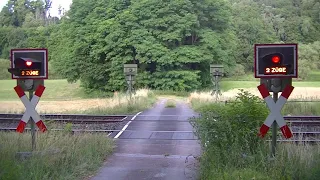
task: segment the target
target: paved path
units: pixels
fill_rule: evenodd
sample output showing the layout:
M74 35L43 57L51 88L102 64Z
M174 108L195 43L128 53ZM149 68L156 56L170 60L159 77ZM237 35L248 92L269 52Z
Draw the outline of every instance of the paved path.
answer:
M117 147L114 154L110 156L105 164L93 179L94 180L149 180L153 179L158 180L182 180L197 179L196 174L198 166L196 159L194 157L200 156L200 144L192 132L192 127L189 122L180 122L196 115L185 103L181 102L177 103L176 108L165 108L165 100L161 100L152 109L145 111L138 115L130 119L134 119L126 126L126 130L120 134L116 133L110 136L117 137ZM173 132L164 132L166 131L175 131Z

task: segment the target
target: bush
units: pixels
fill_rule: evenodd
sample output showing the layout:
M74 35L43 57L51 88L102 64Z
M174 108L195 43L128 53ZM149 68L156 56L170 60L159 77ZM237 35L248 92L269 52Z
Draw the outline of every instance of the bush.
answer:
M211 104L201 108L201 112L202 116L200 119L195 119L196 123L193 123L195 126L198 134L205 143L208 141L210 146L222 148L228 150L231 145L237 143L244 145L246 144L249 149L242 149L252 153L256 151L255 150L261 139L257 137L258 128L262 125L269 112L264 103L260 98L249 93L243 90L241 90L234 101L225 105L221 104Z
M231 74L233 76L240 76L245 75L245 70L244 66L240 64L236 64Z
M206 159L202 165L204 169L219 169L229 167L245 167L251 159L249 158L243 158L243 156L249 157L265 148L263 140L257 136L259 128L263 123L269 112L262 100L258 97L251 94L241 89L235 100L232 102L225 105L221 104L210 104L200 108L201 117L191 121L195 128L198 136L201 140L204 147L205 152L202 158ZM204 171L206 177L208 176L212 177L212 172L210 172L211 175L207 174ZM208 162L207 159L211 159Z
M9 73L7 69L10 67L10 62L9 60L1 59L0 60L0 80L4 80L9 79L11 78L11 74Z
M269 139L269 135L261 140L257 135L259 129L269 113L262 99L245 91L241 90L234 102L224 105L211 103L197 109L201 112L201 117L191 120L201 141L204 150L200 160L201 165L200 172L201 179L210 180L217 180L250 179L320 179L320 166L319 155L320 150L319 145L307 146L309 145L281 144L277 146L275 158L269 159L270 151L269 146L265 139Z

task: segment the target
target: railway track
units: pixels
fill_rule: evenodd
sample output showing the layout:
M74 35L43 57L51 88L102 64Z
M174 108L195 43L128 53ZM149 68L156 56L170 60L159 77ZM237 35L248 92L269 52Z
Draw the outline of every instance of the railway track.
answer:
M45 115L40 115L41 118L46 121L64 122L79 123L93 123L97 124L102 123L108 123L121 122L125 120L127 116L121 115L89 115L69 114L43 114ZM24 114L0 114L0 123L12 123L16 122L18 123L23 115Z
M291 128L293 132L292 132L295 138L287 140L285 139L278 139L278 141L283 142L320 142L320 116L285 116L284 118ZM68 114L45 114L41 115L42 119L48 122L65 123L80 124L96 124L99 126L102 126L98 124L103 124L127 122L130 118L129 119L124 115L90 115ZM0 126L0 131L14 131L17 129L13 127L5 127L1 126L1 124L6 123L18 124L23 114L0 114ZM76 127L71 130L73 133L82 132L89 132L96 133L100 132L107 133L121 131L113 128L96 129L98 128L89 129L79 128ZM50 128L51 131L60 131L65 130L62 128ZM141 121L147 122L158 121L160 120L150 120L146 119ZM170 122L170 118L159 122ZM189 122L187 121L183 121L177 120L180 122ZM27 127L26 131L30 130ZM302 127L305 130L301 130ZM313 129L318 128L315 130Z
M127 117L126 115L91 115L69 114L45 114L40 116L44 121L50 131L62 131L66 129L70 130L74 133L79 132L110 132L113 130L117 129L122 126L125 121ZM0 131L15 131L17 126L21 120L22 114L0 114ZM27 127L24 131L28 131Z

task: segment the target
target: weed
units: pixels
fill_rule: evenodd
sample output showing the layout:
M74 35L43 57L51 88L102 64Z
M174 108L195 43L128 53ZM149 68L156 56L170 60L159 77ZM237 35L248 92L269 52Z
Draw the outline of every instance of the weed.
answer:
M166 101L166 103L165 107L168 108L175 108L176 106L176 102L174 100L170 99Z

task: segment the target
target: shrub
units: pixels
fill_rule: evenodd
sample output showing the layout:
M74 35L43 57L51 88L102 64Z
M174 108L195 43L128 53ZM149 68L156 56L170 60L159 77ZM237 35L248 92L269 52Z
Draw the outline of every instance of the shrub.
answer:
M268 114L268 110L263 102L260 98L249 93L241 89L235 100L231 103L225 105L219 104L211 104L201 108L201 117L197 119L192 120L192 124L195 126L196 132L200 138L204 147L209 154L214 156L215 161L221 162L220 165L226 166L229 164L237 165L241 166L247 163L240 158L243 155L247 156L251 154L255 154L263 145L263 141L257 135L259 127L262 125Z
M174 100L170 99L168 101L167 99L166 106L164 107L169 108L175 108L176 106L176 104Z
M231 74L233 76L240 76L245 75L245 70L244 66L240 64L236 64Z
M1 59L0 60L0 80L4 80L9 79L11 78L11 74L9 73L7 69L10 67L10 62L9 60Z

